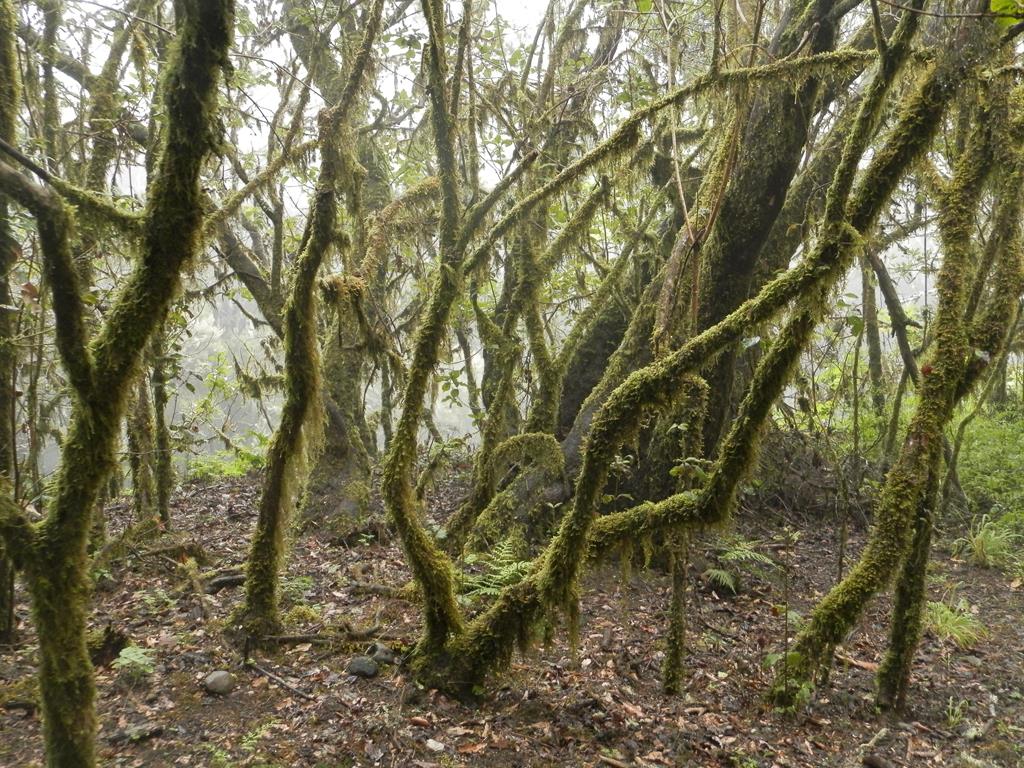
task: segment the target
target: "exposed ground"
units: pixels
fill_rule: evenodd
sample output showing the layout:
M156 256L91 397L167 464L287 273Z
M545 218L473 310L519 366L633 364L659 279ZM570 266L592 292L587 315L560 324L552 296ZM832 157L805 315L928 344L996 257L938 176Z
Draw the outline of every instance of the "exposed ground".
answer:
M356 590L355 581L400 586L407 576L397 544L367 534L341 544L314 535L297 537L285 584L292 633L311 637L292 641L275 654L255 654L258 670L246 665L220 632L241 594L237 587L200 597L173 550L154 554L152 542L133 547L99 579L93 620L99 630L109 625L151 652L154 670L134 681L109 665L98 667L101 761L110 766L535 766L1024 766L1024 598L1006 575L969 566L939 550L931 582L932 599L965 597L989 632L964 650L928 634L917 656L912 707L900 721L881 718L873 711L873 671L884 645L885 600L877 603L842 649L831 679L806 710L793 716L772 712L763 701L773 677L765 658L784 649L788 620L783 605L800 613L835 580L838 526L832 519L803 524L791 549L777 538L782 520L740 521L743 536L759 539L777 565L759 575L743 572L745 588L738 597L719 596L697 572L710 564L695 565L690 601L686 692L666 699L659 686L668 579L657 570L635 570L626 582L617 566L598 569L586 578L580 646L574 656L560 632L551 645L522 660L473 707L419 688L400 667L386 666L373 680L348 676L345 666L375 638L335 646L321 644L331 627L378 628L378 637L400 652L417 637L417 610L409 603ZM240 567L253 526L258 484L252 479L185 486L173 506L178 534L201 545L211 558L203 573ZM0 651L0 765L42 766L41 734L31 681L36 649L25 601L20 595L20 644ZM216 669L231 671L238 684L226 697L209 694L201 686L205 675ZM115 531L127 521L124 507L112 510ZM853 530L848 564L865 535ZM452 503L442 496L438 510Z

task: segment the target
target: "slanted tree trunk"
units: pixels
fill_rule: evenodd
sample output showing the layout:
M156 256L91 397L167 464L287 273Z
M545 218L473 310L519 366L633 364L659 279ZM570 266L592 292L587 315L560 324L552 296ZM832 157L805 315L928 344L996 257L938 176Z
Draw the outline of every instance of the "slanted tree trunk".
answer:
M35 215L56 318L58 349L74 395L72 414L47 516L39 525L31 525L13 505L0 513L0 529L16 561L25 569L39 641L39 674L47 763L55 768L91 768L95 763L94 681L85 641L89 589L86 550L91 515L102 484L115 464L115 447L128 392L142 353L179 288L181 270L197 249L201 218L199 169L216 142L217 84L232 36L233 2L182 0L177 3L177 35L162 88L167 125L159 166L149 185L147 206L141 222L142 254L103 323L88 341L82 292L69 241L69 215L62 199L49 187L40 187L0 161L0 187ZM97 203L115 221L118 216L113 207Z

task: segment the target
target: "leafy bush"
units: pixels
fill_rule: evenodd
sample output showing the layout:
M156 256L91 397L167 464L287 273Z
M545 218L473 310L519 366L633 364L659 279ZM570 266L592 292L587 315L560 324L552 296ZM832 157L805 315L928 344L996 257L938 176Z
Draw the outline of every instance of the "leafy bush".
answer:
M262 454L246 450L223 450L212 454L196 456L190 459L188 463L188 473L192 478L201 479L210 479L243 477L252 471L263 468L265 459Z
M980 511L989 512L996 506L1004 512L999 519L1024 531L1024 485L1019 482L1020 468L1024 463L1024 428L1018 414L1011 411L1001 411L994 415L981 414L970 426L966 432L958 467L961 484L968 497Z

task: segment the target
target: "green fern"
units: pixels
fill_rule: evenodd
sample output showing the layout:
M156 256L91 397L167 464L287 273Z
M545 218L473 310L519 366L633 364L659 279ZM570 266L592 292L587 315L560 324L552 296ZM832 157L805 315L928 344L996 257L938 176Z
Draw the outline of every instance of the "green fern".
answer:
M727 570L716 568L709 568L703 574L709 583L715 586L734 594L738 591L739 586L737 577L734 574Z
M721 539L717 545L715 555L720 567L710 567L703 572L704 577L712 586L736 595L740 590L741 578L744 572L760 577L764 577L764 571L768 568L774 567L775 563L772 559L757 549L762 543L756 540L749 540L733 535Z
M483 597L488 598L497 597L503 589L519 582L528 574L532 561L520 559L520 547L510 538L506 538L497 544L488 554L470 554L465 559L466 565L480 565L484 569L478 573L463 573L461 579L462 595L470 599Z
M770 567L774 566L774 561L768 556L756 549L762 544L756 540L749 540L738 537L732 537L724 542L724 548L720 550L717 556L721 562Z

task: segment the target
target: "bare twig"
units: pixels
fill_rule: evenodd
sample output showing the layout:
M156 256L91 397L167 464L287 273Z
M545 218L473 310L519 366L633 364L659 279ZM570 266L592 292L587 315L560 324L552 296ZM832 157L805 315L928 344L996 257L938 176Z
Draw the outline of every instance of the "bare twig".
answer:
M316 697L309 694L289 683L281 677L257 664L251 660L245 661L245 666L255 671L260 673L296 695L308 701L316 701Z

